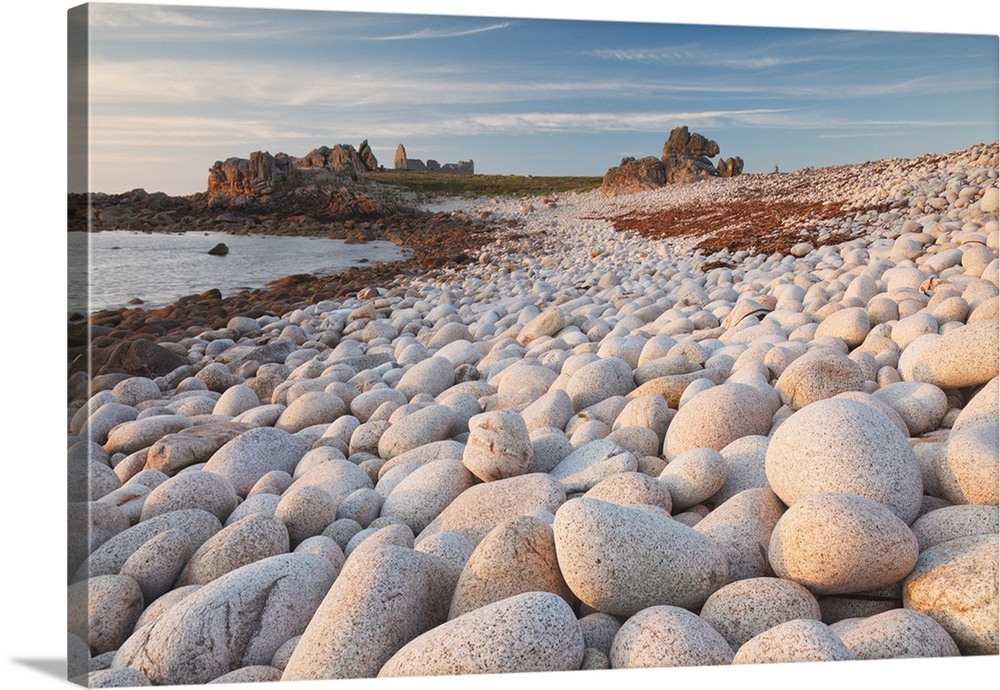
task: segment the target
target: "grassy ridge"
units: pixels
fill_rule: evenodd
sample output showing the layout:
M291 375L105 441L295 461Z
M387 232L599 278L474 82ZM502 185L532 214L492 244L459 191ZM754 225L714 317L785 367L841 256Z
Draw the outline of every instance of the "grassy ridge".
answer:
M404 171L388 171L364 173L363 177L381 183L405 187L419 193L452 196L511 196L515 197L536 196L572 191L584 192L598 188L602 181L601 177L558 176L544 177L509 175L491 175Z

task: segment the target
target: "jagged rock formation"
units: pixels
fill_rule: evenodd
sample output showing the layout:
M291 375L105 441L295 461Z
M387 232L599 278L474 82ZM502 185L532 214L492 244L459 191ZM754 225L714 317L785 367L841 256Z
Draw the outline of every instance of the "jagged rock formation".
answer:
M358 149L358 153L367 170L375 171L379 168L378 162L372 151L367 139L366 139L361 142Z
M246 158L235 157L216 162L209 170L206 192L175 197L160 192L148 193L141 188L123 194L75 193L68 194L68 229L72 231L135 230L150 232L175 232L222 227L233 233L305 234L336 235L342 231L328 224L332 221L346 221L413 212L417 200L411 192L363 178L359 174L379 168L378 163L366 139L357 149L350 145L321 146L301 157L257 151Z
M732 177L742 173L744 162L740 157L731 157L724 160L721 159L717 165L718 175L721 177Z
M713 140L709 140L699 133L690 134L686 125L673 129L663 147L661 159L664 166L667 183L692 183L709 176L717 176L718 172L709 158L719 154L719 145Z
M668 184L687 184L711 177L730 177L743 173L743 160L738 157L731 157L724 160L720 158L718 165L712 164L711 157L720 154L719 144L698 133L690 133L687 126L679 126L671 131L663 147L660 160L652 156L637 160L631 157L624 158L619 166L609 169L604 178L601 189L604 196L613 196L651 189Z
M632 157L623 158L619 166L611 168L606 174L602 186L602 190L614 190L613 195L633 193L663 187L666 183L664 167L661 161L655 157L649 156L638 160Z
M348 144L338 144L332 147L321 146L298 158L281 153L272 156L269 152L253 152L249 159L233 158L216 162L209 171L206 199L209 209L255 213L276 213L304 215L318 219L361 217L379 214L398 209L388 209L370 192L373 184L361 179L359 174L378 169L378 163L366 139L357 149Z
M272 156L268 151L251 152L249 159L234 157L215 163L209 171L207 193L210 204L245 204L248 200L238 201L241 196L256 199L289 191L313 184L336 183L335 177L349 177L356 180L359 173L376 170L379 165L366 139L357 150L349 144L337 144L333 147L321 146L298 158L281 153Z
M394 169L422 172L447 172L463 174L474 174L474 161L460 161L456 163L439 164L436 160L430 159L425 162L419 159L408 158L404 145L399 143L394 158Z

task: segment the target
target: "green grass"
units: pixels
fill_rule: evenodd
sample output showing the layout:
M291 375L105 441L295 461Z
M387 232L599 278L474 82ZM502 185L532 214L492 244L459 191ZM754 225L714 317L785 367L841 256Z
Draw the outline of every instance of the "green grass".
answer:
M540 196L562 192L576 191L581 192L588 191L601 187L602 177L564 176L541 177L510 175L490 175L400 171L366 172L363 177L377 182L404 187L419 193L449 196L471 197L482 196L495 197L508 196L515 197Z

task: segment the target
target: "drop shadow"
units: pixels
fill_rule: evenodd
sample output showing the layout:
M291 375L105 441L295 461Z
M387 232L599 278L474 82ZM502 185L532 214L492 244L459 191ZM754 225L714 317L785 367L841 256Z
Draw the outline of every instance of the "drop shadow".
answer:
M64 658L13 658L9 661L57 678L61 680L66 680L67 676L67 660Z

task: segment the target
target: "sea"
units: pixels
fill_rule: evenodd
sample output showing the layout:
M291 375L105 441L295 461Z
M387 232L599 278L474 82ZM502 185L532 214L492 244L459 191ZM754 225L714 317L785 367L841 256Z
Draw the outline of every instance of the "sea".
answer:
M353 267L408 258L409 252L388 241L374 241L362 244L351 244L335 239L265 235L232 235L221 232L150 233L133 231L106 231L96 233L68 232L68 311L86 314L103 309L125 307L135 297L143 301L142 308L154 308L166 305L183 296L216 288L226 297L244 290L264 287L268 282L293 274L333 275ZM223 256L211 255L207 252L220 242L228 245L229 253Z

